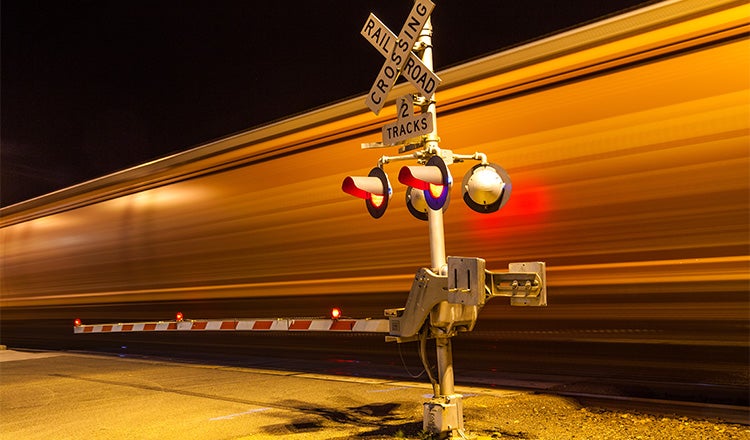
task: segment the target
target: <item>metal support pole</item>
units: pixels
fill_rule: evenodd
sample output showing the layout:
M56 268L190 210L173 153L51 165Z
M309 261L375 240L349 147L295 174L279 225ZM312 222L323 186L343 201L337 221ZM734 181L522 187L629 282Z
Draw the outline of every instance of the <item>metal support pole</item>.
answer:
M447 265L444 234L443 213L442 209L436 210L428 209L428 221L432 268L434 272L443 275L447 272ZM454 382L452 360L452 348L450 337L440 337L436 338L437 346L437 356L441 396L451 395L454 391ZM422 48L422 61L428 69L433 70L432 47L432 26L430 17L421 31L417 44ZM437 130L437 121L433 120L433 131L428 136L427 148L430 152L439 153ZM436 104L435 93L427 99L427 111L431 112L436 120Z
M436 337L437 360L438 372L439 376L440 394L442 396L449 396L454 394L454 380L452 356L452 343L450 337Z
M434 70L432 51L433 53L432 38L433 31L431 18L428 18L423 28L417 41L417 45L421 48L422 52L421 58L424 65L430 70ZM434 93L426 98L424 111L428 111L432 113L433 131L427 135L426 144L428 151L435 152L439 151L437 131L436 98Z
M462 395L455 394L453 368L451 335L437 335L436 342L439 388L439 395L435 395L431 401L424 404L423 428L443 437L452 438L457 434L463 436ZM436 273L442 275L447 275L447 263L445 247L443 213L442 209L437 210L427 209L432 270ZM433 116L433 130L426 138L426 152L430 155L440 155L436 116L436 100L434 92L426 101L421 111L429 111ZM417 44L422 52L422 61L428 69L433 70L432 47L432 28L431 19L428 19L420 34Z
M442 209L438 210L428 209L428 221L432 269L435 273L444 274L447 267L445 248L443 217ZM433 70L432 43L432 26L430 17L426 22L417 41L418 46L422 49L422 61L427 68ZM427 135L427 142L426 146L428 151L434 154L440 151L438 144L435 93L426 99L426 107L422 110L430 112L433 116L433 131Z
M443 214L442 210L433 210L428 208L428 219L431 259L432 269L436 274L445 275L447 272L447 267L444 234Z
M438 335L436 339L438 371L439 377L439 394L424 404L423 428L443 438L451 439L459 437L465 438L464 433L462 395L455 393L452 354L452 343L449 335Z

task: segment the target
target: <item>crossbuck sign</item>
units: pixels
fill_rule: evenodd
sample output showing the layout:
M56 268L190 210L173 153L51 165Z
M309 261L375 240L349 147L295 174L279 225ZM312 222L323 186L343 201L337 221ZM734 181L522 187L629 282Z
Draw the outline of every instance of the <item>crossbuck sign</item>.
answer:
M383 65L366 98L366 106L377 115L384 105L388 94L401 73L416 87L423 96L429 98L441 81L412 51L421 31L429 17L435 5L429 0L417 0L397 37L379 20L371 13L362 30L361 34L387 58Z

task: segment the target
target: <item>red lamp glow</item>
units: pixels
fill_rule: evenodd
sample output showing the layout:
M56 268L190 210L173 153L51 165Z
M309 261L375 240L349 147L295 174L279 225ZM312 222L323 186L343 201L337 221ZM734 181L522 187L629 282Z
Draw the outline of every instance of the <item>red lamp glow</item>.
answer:
M346 193L365 200L367 210L373 218L379 218L385 213L392 190L386 174L381 168L376 167L371 170L367 177L355 176L347 176L342 183L342 190Z
M331 311L331 318L335 320L341 317L341 310L338 308L332 308Z
M430 209L437 210L442 209L448 201L449 191L452 184L452 178L446 164L440 156L434 156L427 161L426 166L405 166L401 168L398 178L399 182L414 188L424 191L424 198Z

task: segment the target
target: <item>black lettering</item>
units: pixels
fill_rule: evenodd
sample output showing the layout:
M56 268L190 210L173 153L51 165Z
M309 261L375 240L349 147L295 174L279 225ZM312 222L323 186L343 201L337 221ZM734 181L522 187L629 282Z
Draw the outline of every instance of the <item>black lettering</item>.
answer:
M376 104L380 104L382 98L380 98L376 99L376 92L372 92L371 96L370 97L371 101Z
M411 76L410 73L411 69L415 66L415 63L412 57L409 57L406 62L406 63L402 69L402 71Z
M387 35L383 36L388 38L384 38L383 43L382 41L381 47L384 49L385 53L389 53L389 49L391 37L390 36L386 34Z
M424 16L427 12L427 7L423 4L417 3L416 6L415 10L419 16Z
M435 82L433 78L429 78L429 79L423 87L424 91L428 93L428 94L432 94L435 88Z
M378 79L376 88L377 87L380 91L381 93L385 93L386 91L385 89L388 87L386 83L382 79Z
M403 59L400 54L402 52L400 52L395 51L391 53L391 62L397 65L397 66L400 65Z
M420 22L417 18L410 16L405 28L403 30L404 34L405 32L409 38L413 40L414 36L408 33L407 28L410 29L416 34L418 33L420 29L419 28Z
M422 70L421 71L421 66L416 66L414 70L412 75L410 75L412 79L416 81Z
M410 49L409 45L408 45L407 41L403 40L399 40L397 47L398 50L403 53L408 53Z
M400 112L400 116L401 118L405 118L409 116L408 109L409 109L408 102L405 100L404 99L401 103Z
M395 77L396 73L396 72L392 66L388 65L386 65L384 69L384 73L385 75L388 79L392 79Z
M363 30L363 32L367 33L368 37L370 35L370 31L374 28L375 24L374 20L371 18L369 18Z
M418 79L416 81L419 85L420 83L423 89L425 88L425 87L427 76L426 72Z

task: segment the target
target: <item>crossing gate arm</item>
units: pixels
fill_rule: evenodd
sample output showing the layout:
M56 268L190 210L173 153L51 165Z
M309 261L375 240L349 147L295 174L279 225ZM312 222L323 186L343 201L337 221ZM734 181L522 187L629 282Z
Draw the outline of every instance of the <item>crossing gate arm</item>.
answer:
M244 331L267 332L327 332L350 333L382 333L387 334L389 330L389 321L385 319L348 319L296 318L273 318L269 319L199 319L128 323L96 324L84 324L76 320L73 327L74 334L103 333L112 333L162 331Z

